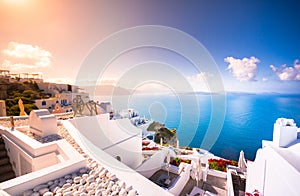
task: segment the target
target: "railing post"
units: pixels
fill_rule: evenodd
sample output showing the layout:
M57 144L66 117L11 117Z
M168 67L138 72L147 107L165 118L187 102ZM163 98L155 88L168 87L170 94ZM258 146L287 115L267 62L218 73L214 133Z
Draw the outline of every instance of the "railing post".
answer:
M14 120L13 116L10 116L11 130L14 130L15 125L14 124Z

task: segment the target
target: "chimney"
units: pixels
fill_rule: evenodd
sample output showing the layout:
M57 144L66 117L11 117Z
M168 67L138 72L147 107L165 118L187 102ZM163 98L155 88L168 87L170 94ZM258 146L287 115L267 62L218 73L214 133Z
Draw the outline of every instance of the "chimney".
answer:
M275 123L274 125L273 136L273 141L276 146L281 147L286 147L297 139L297 128L296 124L293 119L279 118L278 118Z

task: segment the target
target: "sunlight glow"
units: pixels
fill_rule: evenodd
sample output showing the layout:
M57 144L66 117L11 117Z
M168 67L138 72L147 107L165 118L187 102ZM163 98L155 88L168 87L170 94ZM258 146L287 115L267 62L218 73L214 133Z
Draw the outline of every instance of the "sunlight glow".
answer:
M3 0L7 3L14 4L22 4L26 2L28 2L28 0Z

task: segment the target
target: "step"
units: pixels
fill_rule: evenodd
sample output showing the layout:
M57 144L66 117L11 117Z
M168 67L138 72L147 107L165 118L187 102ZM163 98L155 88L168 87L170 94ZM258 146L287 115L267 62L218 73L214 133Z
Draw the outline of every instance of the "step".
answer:
M0 158L8 156L7 155L7 154L6 150L0 150Z
M10 161L8 157L2 157L4 158L0 158L0 169L2 165L5 165L10 163Z
M0 150L5 150L5 144L4 143L0 143Z
M13 171L9 172L3 174L0 174L0 183L11 179L15 178L15 175Z
M4 164L6 165L2 165L0 168L0 174L6 173L12 171L12 166L9 164Z

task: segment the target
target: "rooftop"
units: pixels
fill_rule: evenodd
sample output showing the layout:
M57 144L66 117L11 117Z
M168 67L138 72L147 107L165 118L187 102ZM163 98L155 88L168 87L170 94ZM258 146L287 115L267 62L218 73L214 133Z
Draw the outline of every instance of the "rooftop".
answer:
M95 160L91 158L86 154L84 152L68 132L62 125L58 125L58 132L57 137L53 137L57 140L64 139L69 143L81 154L87 158L88 163L85 168L81 168L80 170L68 174L56 179L50 179L46 182L40 182L43 184L33 187L28 187L28 190L23 193L18 193L21 194L29 195L34 193L38 193L42 195L46 193L49 195L62 193L74 195L84 193L88 194L105 195L117 194L122 195L135 195L138 193L132 187L121 180L114 174L109 171L106 167L100 164ZM46 138L42 138L28 131L21 129L23 133L32 138L38 140L36 141L42 142ZM23 126L28 125L28 119L24 119L22 120L15 120L15 126ZM2 120L1 125L7 127L11 126L9 121ZM5 186L9 181L5 182L1 184Z

